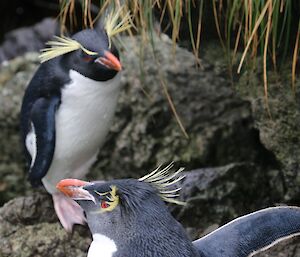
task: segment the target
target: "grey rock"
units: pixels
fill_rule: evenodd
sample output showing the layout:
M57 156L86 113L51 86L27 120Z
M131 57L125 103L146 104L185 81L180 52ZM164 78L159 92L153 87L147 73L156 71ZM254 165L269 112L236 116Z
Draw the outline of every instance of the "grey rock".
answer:
M2 45L0 47L0 63L6 60L9 60L13 58L24 54L27 52L37 51L43 48L46 42L57 32L58 28L57 22L52 18L45 18L45 19L33 26L16 29L6 34L3 41Z
M267 178L254 165L248 166L245 164L233 164L222 167L205 169L201 169L189 172L185 172L186 177L182 184L183 189L181 199L187 202L187 206L179 206L171 208L174 214L182 223L186 228L191 238L197 238L221 225L231 219L259 205L268 205L272 198L272 194L277 193L269 187L264 185L268 184ZM80 226L76 226L72 235L66 233L59 223L53 209L51 198L47 193L36 192L28 196L16 198L5 204L0 210L0 256L24 256L28 257L39 256L52 256L56 257L63 256L85 256L91 240L87 227ZM259 183L255 182L259 179ZM269 196L267 193L269 189Z
M177 166L185 166L187 170L207 166L221 166L217 168L201 170L188 176L183 193L190 205L182 209L173 209L174 214L188 227L193 227L190 234L195 234L195 228L201 232L208 226L215 224L221 225L238 215L264 207L282 198L284 191L280 175L274 155L261 144L258 131L254 126L250 102L243 100L235 94L226 77L223 67L216 63L207 61L202 63L200 68L196 69L193 55L184 49L176 48L176 59L170 41L164 38L156 43L156 49L153 53L151 45L145 45L143 53L137 48L140 38L122 38L128 50L123 49L122 61L125 68L122 82L124 86L120 99L115 119L106 143L101 150L98 160L89 174L89 179L104 179L128 177L140 177L161 163L175 161ZM24 256L64 256L64 252L72 248L79 249L74 255L81 256L87 249L80 242L90 241L89 237L75 233L71 239L64 232L56 221L49 197L38 194L32 195L32 190L26 181L23 157L19 136L19 111L24 90L38 63L37 54L28 54L24 56L3 64L0 71L0 177L0 205L15 197L29 195L24 198L14 200L3 207L0 212L5 218L1 220L0 241L0 255L8 256L12 252L24 251ZM168 91L190 138L185 138L172 114L160 83L163 79L166 83ZM157 55L157 60L153 60L153 54Z
M292 239L285 240L276 245L271 248L270 248L263 252L257 254L255 257L296 257L300 256L300 238L298 237L294 238L290 238Z
M300 104L299 106L300 98L299 90L300 86L300 79L296 80L295 91L292 90L290 80L283 78L291 73L289 67L282 66L281 69L282 78L280 79L277 73L270 71L268 74L268 104L271 116L268 114L263 88L256 85L263 85L262 79L256 74L254 74L249 71L245 72L239 81L237 87L239 92L243 98L251 102L251 107L253 111L253 115L255 120L255 126L260 132L260 137L261 141L269 151L273 152L281 168L283 174L286 193L284 197L284 201L298 205L300 204L300 147L299 149L300 141Z
M194 169L205 166L220 166L235 162L253 162L268 169L273 170L275 161L271 153L266 150L260 142L258 130L255 130L249 102L240 99L234 92L230 86L223 70L218 64L204 63L196 70L194 56L186 50L177 47L175 59L171 42L167 39L157 40L155 53L158 61L153 60L153 52L151 46L146 45L142 54L137 47L140 38L123 38L124 45L129 49L123 52L122 61L125 68L123 79L124 88L120 97L115 119L106 143L101 150L98 161L94 166L89 176L90 179L107 179L115 177L138 177L151 170L159 164L174 161L188 169ZM31 188L25 182L23 155L20 144L19 133L19 111L24 90L38 63L37 54L28 54L3 65L0 74L0 124L1 128L0 147L0 168L2 179L0 186L0 203L4 203L15 195L23 194ZM164 94L160 82L163 78L166 82L169 93L190 138L185 138L176 121Z
M256 210L271 206L282 198L283 190L283 185L279 186L282 181L279 171L275 171L270 175L265 172L254 164L248 163L233 163L225 166L213 168L208 168L195 170L185 173L185 177L180 186L182 189L180 193L181 200L186 202L186 206L171 206L171 209L178 220L187 227L198 228L198 233L194 239L199 238L207 228L216 224L223 225L229 221ZM270 178L274 179L270 184Z
M26 191L30 191L31 187L26 182L26 177L20 136L19 133L19 115L22 99L26 85L37 67L38 61L38 55L35 53L29 53L22 57L19 57L7 63L2 63L0 75L0 129L1 133L0 140L0 172L1 176L0 185L0 205L2 205L10 199L17 195L24 195Z
M177 162L189 169L194 169L206 166L221 166L233 162L253 162L265 166L277 166L272 153L268 152L260 142L258 132L254 127L250 103L242 100L236 95L231 87L225 71L217 63L209 62L202 63L200 68L196 68L195 60L192 54L185 49L176 48L176 58L170 40L163 38L161 42L156 42L156 47L154 52L150 45L145 45L142 54L137 47L139 39L123 38L123 42L129 50L123 53L124 74L123 81L125 87L121 96L111 132L108 137L107 142L101 150L98 161L93 170L90 177L95 179L108 178L115 176L111 171L117 172L119 177L140 176L159 164L172 161ZM167 101L161 83L164 79L167 89L190 138L185 138L178 125ZM157 61L152 58L155 53Z
M13 200L4 205L0 210L0 256L7 257L11 256L18 257L36 257L49 256L60 257L64 256L79 257L85 257L87 252L88 247L91 241L87 227L77 226L72 234L66 233L59 223L54 212L51 199L47 194L36 193L27 197L20 197Z

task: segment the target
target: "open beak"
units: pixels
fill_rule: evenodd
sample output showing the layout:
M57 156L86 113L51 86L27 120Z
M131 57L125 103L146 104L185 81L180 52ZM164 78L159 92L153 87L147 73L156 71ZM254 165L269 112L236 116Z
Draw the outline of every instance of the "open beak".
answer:
M96 59L95 62L103 65L109 69L115 70L118 71L122 70L122 67L120 62L118 58L110 52L108 51L104 51L104 56L102 56Z
M83 187L88 185L92 185L92 183L76 179L64 179L57 183L56 188L64 194L74 200L89 200L94 202L95 204L95 200L94 196L89 193L89 191L84 189Z

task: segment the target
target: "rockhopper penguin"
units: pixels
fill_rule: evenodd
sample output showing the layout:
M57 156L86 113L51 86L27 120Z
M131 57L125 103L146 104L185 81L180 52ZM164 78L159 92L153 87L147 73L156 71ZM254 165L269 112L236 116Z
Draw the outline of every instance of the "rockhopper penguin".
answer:
M75 179L66 179L59 182L56 187L62 192L77 202L85 211L88 224L93 236L93 240L88 251L88 257L214 257L249 257L272 246L282 240L300 234L300 207L274 207L261 210L236 219L204 237L192 242L188 238L182 226L171 215L163 201L179 203L174 199L177 189L167 189L182 178L176 179L173 174L168 173L165 168L162 172L158 170L138 180L132 179L113 180L109 182L87 182Z
M62 225L67 231L71 231L73 224L83 224L86 220L79 205L56 190L55 184L62 179L70 176L80 178L84 176L96 159L98 151L105 139L111 125L121 85L120 80L121 65L119 59L119 53L111 40L112 36L130 27L129 21L130 17L126 15L120 23L116 23L121 12L117 12L112 15L108 16L102 29L97 30L87 29L79 32L70 38L66 37L55 37L54 41L48 42L49 47L44 49L40 57L42 62L26 89L21 110L21 132L26 156L29 166L29 180L34 187L43 184L47 191L52 194L55 210Z

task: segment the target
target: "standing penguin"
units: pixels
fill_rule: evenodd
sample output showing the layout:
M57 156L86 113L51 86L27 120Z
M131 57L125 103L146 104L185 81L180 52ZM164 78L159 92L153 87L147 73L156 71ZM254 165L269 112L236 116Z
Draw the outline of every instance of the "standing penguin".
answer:
M59 190L80 204L86 214L88 224L93 236L93 240L88 252L88 257L95 257L99 256L106 257L249 257L272 246L280 241L300 234L300 207L274 207L261 210L236 219L204 237L192 242L188 238L181 224L173 218L163 201L178 203L174 198L178 189L167 189L183 177L176 179L177 173L171 174L165 169L161 171L157 170L138 180L132 179L113 180L105 183L89 182L73 179L64 179L56 185Z
M118 52L111 40L112 36L130 27L130 17L127 13L120 23L116 23L120 15L120 11L108 16L102 29L97 30L87 29L76 33L72 38L64 37L56 37L54 41L48 42L49 48L44 49L41 55L41 64L26 89L21 110L21 134L29 167L29 180L34 187L43 184L47 191L52 194L55 210L62 225L67 231L71 231L73 224L83 224L85 220L81 207L56 190L55 184L62 179L70 176L79 178L85 175L96 159L99 147L103 144L111 124L121 86L120 81L121 66Z

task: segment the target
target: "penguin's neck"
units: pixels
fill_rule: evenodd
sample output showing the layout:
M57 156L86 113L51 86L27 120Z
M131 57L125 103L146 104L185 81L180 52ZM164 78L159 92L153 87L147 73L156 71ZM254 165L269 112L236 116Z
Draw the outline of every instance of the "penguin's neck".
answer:
M87 257L100 257L98 256L105 257L112 257L117 250L117 247L114 241L107 237L103 235L96 233L94 234L93 235L93 240L89 248Z
M93 235L97 234L109 239L115 244L116 250L112 256L117 257L129 256L132 257L163 256L182 257L199 257L199 254L190 241L180 223L175 220L169 212L156 213L154 214L149 212L131 217L127 217L123 222L114 220L106 223L100 222L100 224L93 218L94 222L89 222L91 221L89 216L87 216L89 225ZM100 250L100 245L98 242L98 246Z
M75 95L78 90L80 94L82 97L82 93L87 94L91 92L94 93L101 90L101 94L105 95L106 94L113 94L115 91L120 89L120 72L113 78L109 80L105 81L97 81L87 77L74 70L70 70L69 72L69 76L71 80L71 83L66 86L70 88L71 88ZM95 90L98 89L97 91Z

